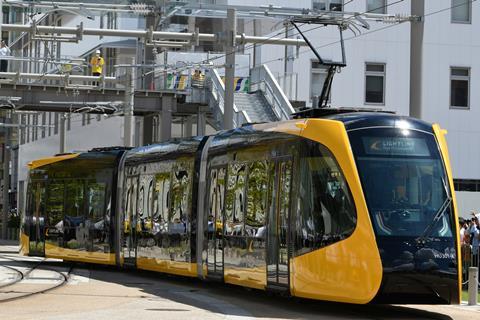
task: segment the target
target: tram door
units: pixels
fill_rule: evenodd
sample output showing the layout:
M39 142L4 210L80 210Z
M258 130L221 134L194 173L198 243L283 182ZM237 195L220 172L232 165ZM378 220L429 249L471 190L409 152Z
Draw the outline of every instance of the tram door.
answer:
M124 265L131 266L135 266L136 254L137 232L137 210L138 194L138 190L139 176L131 176L127 178L126 187L127 185L126 202L124 220Z
M289 236L289 227L290 198L292 167L292 159L283 159L276 161L273 168L274 172L274 183L270 186L272 193L272 201L269 211L267 241L267 286L279 290L288 290L289 286L289 255L288 250Z
M224 211L225 196L226 176L226 167L219 167L217 168L212 168L209 173L209 184L206 217L208 222L207 225L207 233L206 231L208 241L207 250L207 276L210 278L223 279L223 245L222 241L223 237Z
M44 182L32 182L29 188L31 188L29 195L29 211L26 218L26 233L29 237L29 255L35 255L44 256L45 236L45 197L46 195Z

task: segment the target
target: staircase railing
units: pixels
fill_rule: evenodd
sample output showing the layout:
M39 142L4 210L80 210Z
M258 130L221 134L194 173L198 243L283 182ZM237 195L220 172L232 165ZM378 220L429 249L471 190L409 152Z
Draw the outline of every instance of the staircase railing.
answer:
M221 78L216 69L209 69L206 75L208 80L211 97L209 100L209 105L214 115L216 122L223 128L224 103L225 89L224 84ZM239 127L243 124L252 122L246 112L242 110L238 110L234 103L233 110L234 108L234 115L233 124L235 128Z
M290 119L290 115L295 112L295 111L290 102L286 96L275 78L267 66L263 65L251 69L251 91L261 90L262 92L272 108L272 110L278 118L280 120L286 120Z

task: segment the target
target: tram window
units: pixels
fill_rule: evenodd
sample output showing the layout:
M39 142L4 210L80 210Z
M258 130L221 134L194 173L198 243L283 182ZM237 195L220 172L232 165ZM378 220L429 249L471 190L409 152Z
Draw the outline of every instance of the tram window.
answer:
M171 213L169 221L169 233L185 233L190 217L191 187L191 182L192 178L191 174L192 170L192 163L178 163L172 177L172 200Z
M302 146L300 154L300 182L298 193L299 198L297 216L297 254L302 254L317 248L323 247L346 238L353 232L356 224L356 214L353 202L347 185L343 175L330 151L320 144L307 142Z
M143 178L141 181L142 184L139 187L138 197L137 208L137 215L139 219L145 218L144 217L145 211L144 207L145 191L145 186L143 183Z
M89 219L92 219L95 223L104 219L105 208L106 190L106 183L88 183L88 215Z
M140 223L138 226L139 230L146 231L151 230L151 224L149 221L152 214L150 210L151 210L152 197L153 187L153 176L149 175L142 175L140 179L139 199L138 201L137 212Z
M146 203L147 205L145 216L145 218L147 218L151 219L153 215L153 185L154 181L153 177L149 177L148 187Z
M51 182L48 186L48 198L46 206L46 211L48 219L48 226L55 226L60 223L63 219L64 209L64 190L65 186L63 182Z
M170 182L170 173L168 172L166 173L159 173L155 175L154 202L153 206L154 208L153 222L154 224L154 233L162 232L167 232L167 229L169 218L168 212L169 208Z
M65 216L75 217L84 216L84 205L85 201L84 196L84 181L80 180L74 180L72 181L68 181L65 186L66 190L65 195L66 193L65 206Z
M244 229L243 224L245 208L245 196L246 164L244 163L233 163L229 165L228 172L228 186L225 211L226 219L225 232L229 235L235 235L240 236L244 235Z
M212 169L210 172L210 183L209 198L208 205L209 203L208 214L208 224L207 229L210 236L211 236L215 233L218 237L222 233L223 227L223 217L225 198L225 184L226 168L219 168L217 169Z
M246 235L254 237L255 236L264 237L260 234L265 224L266 208L267 204L268 178L268 161L258 161L248 164L249 171L248 175L246 217L245 222L245 231Z

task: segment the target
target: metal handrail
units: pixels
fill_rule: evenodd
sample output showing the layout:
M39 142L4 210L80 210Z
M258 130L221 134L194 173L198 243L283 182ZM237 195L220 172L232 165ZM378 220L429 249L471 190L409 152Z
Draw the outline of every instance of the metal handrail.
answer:
M212 109L217 109L222 116L224 113L224 101L225 89L224 84L221 78L216 69L209 69L209 72L207 72L207 76L210 80L211 86L210 91L212 95L213 99L215 103L211 104ZM243 110L239 110L234 103L233 110L234 108L234 117L233 121L234 127L239 127L245 123L250 123L251 121L247 113Z
M262 65L252 69L251 76L251 83L252 87L257 86L263 92L266 97L270 94L272 98L272 101L269 101L272 107L272 111L278 116L280 120L286 120L290 119L290 115L295 112L293 107L281 88L277 81L269 69L266 65ZM262 89L261 83L265 84ZM276 109L278 108L280 112Z
M272 99L273 99L277 102L274 104L272 102L273 110L277 116L281 119L290 119L290 114L288 114L286 110L280 107L281 103L281 102L277 95L275 95L273 89L272 89L270 84L266 81L264 81L265 86L268 91L271 95ZM277 107L278 105L278 109L277 111ZM283 118L282 116L283 114Z

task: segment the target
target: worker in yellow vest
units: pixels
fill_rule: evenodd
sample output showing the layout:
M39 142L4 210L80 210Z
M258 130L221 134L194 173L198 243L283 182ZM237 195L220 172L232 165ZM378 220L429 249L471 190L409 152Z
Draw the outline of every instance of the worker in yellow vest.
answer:
M103 67L105 62L103 58L100 55L100 50L96 50L95 55L91 58L90 63L92 70L92 75L95 76L101 76L103 71ZM98 82L96 82L96 85L98 85Z

